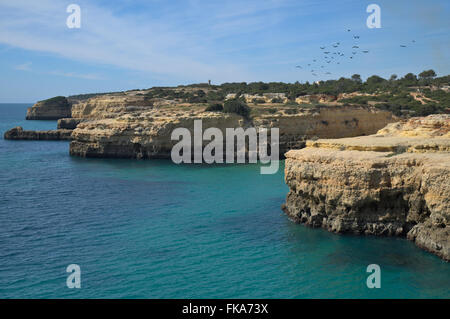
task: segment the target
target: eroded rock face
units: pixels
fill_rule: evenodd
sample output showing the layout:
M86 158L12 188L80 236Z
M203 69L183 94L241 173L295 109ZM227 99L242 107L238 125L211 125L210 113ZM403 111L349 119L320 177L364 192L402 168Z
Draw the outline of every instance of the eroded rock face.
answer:
M73 117L85 119L74 129L73 140L70 146L70 154L78 156L89 157L157 158L170 158L171 149L177 141L171 141L171 133L176 128L188 128L193 135L194 120L202 120L203 126L203 131L210 127L220 128L224 136L226 128L253 127L257 129L268 128L279 128L280 138L280 155L291 149L304 147L306 138L319 137L340 137L373 134L388 123L393 122L391 113L369 108L345 107L323 107L315 109L305 109L297 114L264 114L245 119L239 115L216 112L204 112L205 106L185 105L181 104L167 105L158 104L154 99L150 100L139 96L110 96L94 97L85 102L73 106L72 111Z
M62 129L42 131L23 130L23 128L19 126L9 130L4 133L4 139L9 140L70 140L71 136L72 130Z
M43 101L38 102L30 108L28 108L26 118L28 120L57 120L61 118L71 118L71 105L65 97L56 97L51 99Z
M334 232L397 236L405 236L421 247L449 261L450 258L450 115L433 115L423 118L414 118L410 120L389 125L375 135L363 137L309 141L305 149L289 151L286 155L285 179L290 191L283 209L294 221L317 227L322 227Z
M72 130L76 128L78 124L84 121L84 119L70 118L61 118L63 119L59 119L57 123L57 129L65 129Z
M179 141L172 141L171 138L172 131L177 128L188 128L193 136L194 120L202 120L204 130L210 127L216 127L224 131L226 127L239 127L243 125L241 116L231 114L227 115L209 114L202 112L195 114L180 114L176 117L166 117L162 115L155 116L155 112L151 111L137 114L123 114L111 119L104 119L84 122L80 123L73 132L73 140L70 145L70 154L85 157L99 157L132 158L144 159L153 158L170 158L172 147Z

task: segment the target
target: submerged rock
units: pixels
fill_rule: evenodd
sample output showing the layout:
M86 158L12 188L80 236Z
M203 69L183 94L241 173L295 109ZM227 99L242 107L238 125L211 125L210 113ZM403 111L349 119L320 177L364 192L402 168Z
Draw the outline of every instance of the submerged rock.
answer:
M290 190L283 208L287 215L295 221L317 227L322 227L334 232L396 236L405 236L421 247L449 261L450 255L450 115L433 115L423 118L414 118L406 121L390 124L375 135L351 138L308 141L305 149L289 151L286 155L285 180Z

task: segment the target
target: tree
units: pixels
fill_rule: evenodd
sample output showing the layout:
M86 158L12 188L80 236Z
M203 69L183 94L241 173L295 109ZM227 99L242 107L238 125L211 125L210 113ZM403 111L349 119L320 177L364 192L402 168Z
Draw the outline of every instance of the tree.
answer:
M226 113L234 113L240 115L247 118L250 112L250 109L242 100L238 99L232 99L234 100L229 100L225 101L224 105L223 110Z
M390 77L389 81L391 81L391 82L396 80L398 77L396 74L392 74Z
M417 81L417 79L416 75L413 74L413 73L409 73L405 75L403 79L409 82L413 82Z
M365 85L368 92L374 92L379 89L384 89L386 84L387 84L387 80L381 77L376 75L371 75L366 81Z
M431 70L426 70L422 72L419 74L419 78L425 80L430 80L437 76L434 70L430 69Z
M376 75L374 75L370 76L367 80L366 83L370 85L374 84L378 84L383 82L386 81L385 79Z
M362 80L360 75L358 74L353 74L351 77L352 80L359 83L362 83Z

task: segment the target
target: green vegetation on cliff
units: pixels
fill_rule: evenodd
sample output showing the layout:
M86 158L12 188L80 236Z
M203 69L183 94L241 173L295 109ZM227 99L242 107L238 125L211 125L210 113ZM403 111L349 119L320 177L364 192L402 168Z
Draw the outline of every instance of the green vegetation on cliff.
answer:
M422 116L434 113L442 113L447 112L450 105L450 94L448 90L450 83L450 76L437 77L434 70L426 70L417 75L409 73L400 78L394 73L388 80L376 75L368 77L364 82L359 74L355 74L348 78L342 77L336 80L321 81L314 83L252 82L224 83L220 85L195 84L173 88L153 88L146 94L152 97L171 99L179 99L188 103L216 103L225 101L226 94L234 94L238 97L243 94L260 95L267 93L285 93L289 100L284 105L295 108L309 107L319 104L320 95L329 96L341 104L364 105L372 105L378 108L391 111L396 115L411 116ZM307 96L312 104L296 104L295 99ZM255 105L267 103L264 99L254 98L251 102ZM273 98L270 103L277 104L283 103L281 98ZM341 98L342 94L349 94L354 96Z
M219 103L213 103L209 105L205 110L205 111L210 112L215 112L213 111L219 112L223 111L223 105Z
M264 104L272 110L290 108L285 113L294 114L298 109L319 107L324 104L365 106L370 105L384 110L388 110L399 116L423 116L434 113L450 113L450 75L437 77L434 70L425 70L417 75L409 73L400 78L393 73L388 80L376 75L369 76L364 82L359 74L354 74L349 78L342 77L336 80L319 81L314 83L253 82L249 83L244 82L226 83L219 85L212 85L205 83L186 85L182 85L175 87L155 87L144 90L133 90L124 92L106 93L111 94L143 96L151 102L155 99L168 100L173 100L179 103L197 104L203 107L207 105L205 111L219 111L236 113L245 116L255 113L268 112L268 108L261 108ZM40 102L46 105L54 104L66 106L75 101L84 100L104 93L71 96L67 98L60 96ZM263 95L268 93L283 93L287 99L276 96L270 99ZM242 94L250 95L247 100L243 99ZM246 103L252 103L255 107L249 108ZM233 94L231 102L227 103L230 98L229 94ZM218 105L224 105L222 110Z
M38 102L43 106L58 106L65 107L69 106L69 103L65 96L57 96L55 97L40 101Z
M250 113L250 109L245 102L244 102L239 99L231 99L233 100L229 100L225 101L223 108L223 112L228 113L234 113L240 115L244 117L248 117Z

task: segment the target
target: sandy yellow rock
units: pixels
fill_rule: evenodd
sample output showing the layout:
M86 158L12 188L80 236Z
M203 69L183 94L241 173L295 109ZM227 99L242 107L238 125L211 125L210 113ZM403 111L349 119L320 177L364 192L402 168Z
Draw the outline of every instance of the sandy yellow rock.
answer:
M375 135L351 138L308 141L305 149L289 151L286 155L285 179L290 189L284 208L285 212L295 221L318 227L322 227L334 232L348 232L362 234L405 236L421 247L436 254L446 260L450 260L450 140L448 136L450 115L433 115L423 118L415 118L405 121L388 125Z

